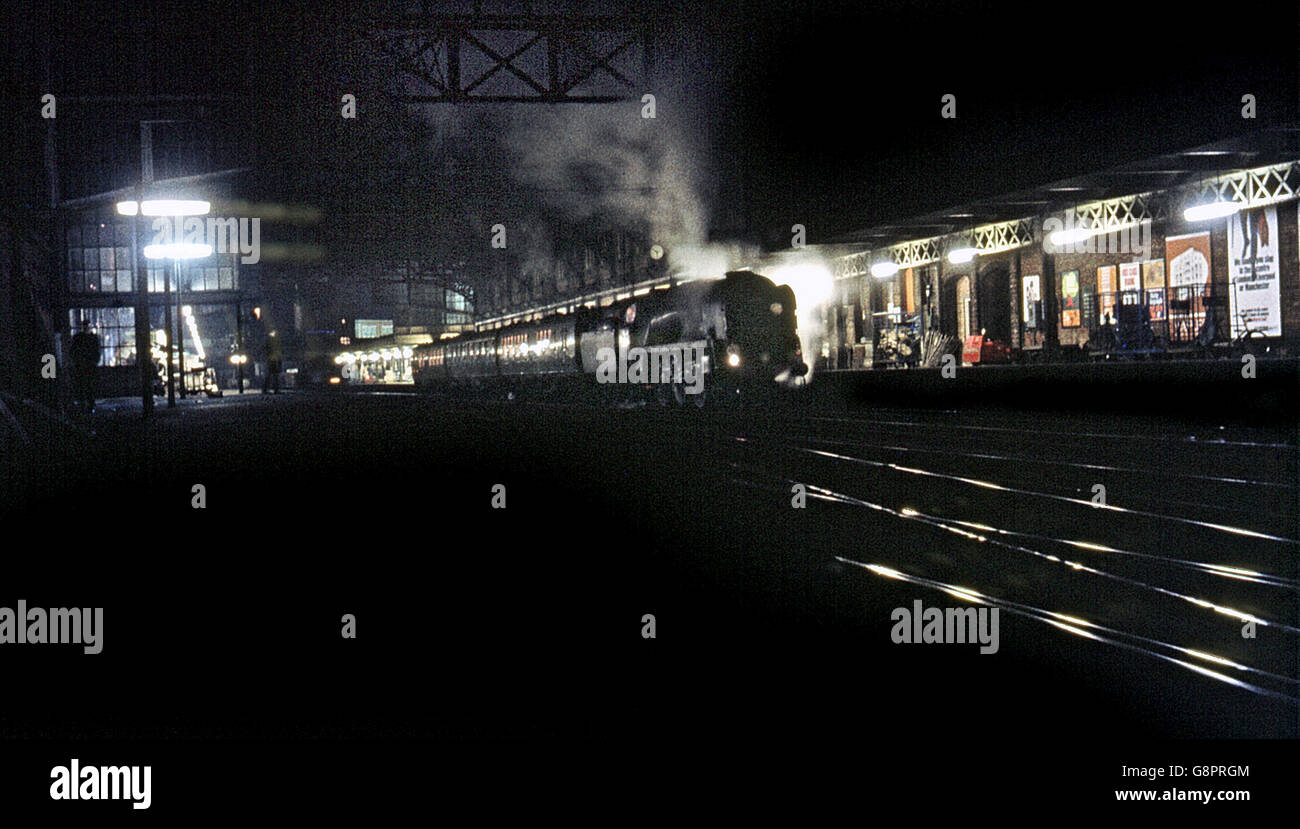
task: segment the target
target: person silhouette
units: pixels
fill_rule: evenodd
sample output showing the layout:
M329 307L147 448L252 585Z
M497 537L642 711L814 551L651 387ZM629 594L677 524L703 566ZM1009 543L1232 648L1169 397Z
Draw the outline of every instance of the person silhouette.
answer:
M88 319L81 322L81 330L71 338L71 356L73 368L74 395L77 402L81 404L87 412L93 412L95 407L95 387L97 367L100 360L101 351L99 338L93 333Z
M263 386L263 393L278 394L280 386L280 373L282 369L283 349L277 331L273 330L268 333L266 344L266 353L268 373Z

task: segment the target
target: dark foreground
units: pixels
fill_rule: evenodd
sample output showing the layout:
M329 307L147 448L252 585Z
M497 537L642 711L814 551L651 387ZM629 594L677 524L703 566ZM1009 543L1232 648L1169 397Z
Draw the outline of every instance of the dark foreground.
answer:
M50 765L73 750L164 766L154 811L239 792L279 797L279 780L356 796L417 771L404 757L453 759L459 772L423 783L446 795L504 763L539 783L550 775L611 776L634 788L647 770L771 776L821 763L872 786L871 798L945 792L1011 801L1113 802L1121 765L1252 764L1253 780L1188 781L1188 787L1266 789L1295 770L1293 742L1164 743L1168 738L1300 738L1300 586L1294 422L1242 423L1131 414L1026 414L971 408L744 411L717 414L599 409L556 401L470 403L402 394L297 396L222 400L165 413L147 432L129 411L97 417L94 436L65 435L58 447L37 447L6 483L9 551L0 605L105 607L104 653L90 656L73 647L7 647L1 722L12 797L44 796ZM968 644L894 644L894 608L968 606L971 595L1001 611L997 653ZM357 638L341 638L342 614L356 615ZM206 488L206 508L192 508L194 484ZM506 508L492 508L494 485L505 485ZM643 615L655 615L655 639L643 638ZM806 507L792 507L796 483L805 489Z

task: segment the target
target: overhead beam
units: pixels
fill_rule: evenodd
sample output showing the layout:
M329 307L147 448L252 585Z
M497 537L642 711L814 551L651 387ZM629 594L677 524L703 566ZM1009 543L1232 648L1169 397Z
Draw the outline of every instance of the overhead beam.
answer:
M391 91L394 98L407 103L605 103L634 99L643 92L644 81L629 70L620 69L612 62L640 43L642 50L640 64L647 73L651 26L627 18L574 15L409 14L405 15L372 15L353 22L363 29L362 36L399 69L409 88ZM487 81L511 77L514 89L479 92ZM490 42L498 35L509 34L516 41L504 49ZM574 35L605 35L608 42L598 45ZM597 83L613 89L582 89ZM475 60L486 68L474 68Z

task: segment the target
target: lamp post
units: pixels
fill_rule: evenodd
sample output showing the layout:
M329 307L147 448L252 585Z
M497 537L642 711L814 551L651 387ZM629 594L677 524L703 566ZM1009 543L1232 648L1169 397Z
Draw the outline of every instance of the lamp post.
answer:
M236 305L236 355L239 359L236 362L237 370L238 390L241 395L244 393L244 369L243 367L246 362L246 358L243 353L242 310L242 300L237 300Z
M179 258L172 258L172 270L176 278L175 300L176 306L176 328L177 370L180 379L179 386L179 397L186 398L184 347L184 335L185 317L183 311L183 296L182 271Z
M120 215L135 217L133 241L138 247L141 216L169 218L208 214L211 203L202 200L142 199L118 202L116 208ZM148 374L139 333L149 327L150 304L148 299L147 268L142 276L137 272L137 361L141 366L145 414L152 410L152 379ZM190 244L178 242L143 246L144 259L170 258L176 260L175 269L179 269L179 259L199 258L211 255L212 247L205 244ZM171 328L170 295L170 272L165 282L166 336L165 346L168 377L168 406L175 407L171 352L173 339ZM145 342L151 342L147 336Z
M236 366L239 383L239 393L243 394L243 368L247 361L247 356L241 353L231 354L229 359L231 363Z
M176 321L177 337L172 337L172 318L169 289L165 301L167 334L168 406L175 407L175 393L171 353L173 340L176 344L178 367L182 373L181 382L183 387L183 337L181 333L184 323L180 302L181 288L178 276L177 295L177 317ZM180 273L179 262L184 259L204 258L212 254L212 247L205 244L183 243L171 243L146 246L144 250L146 258L155 259L172 259L175 272ZM166 285L170 289L170 274Z

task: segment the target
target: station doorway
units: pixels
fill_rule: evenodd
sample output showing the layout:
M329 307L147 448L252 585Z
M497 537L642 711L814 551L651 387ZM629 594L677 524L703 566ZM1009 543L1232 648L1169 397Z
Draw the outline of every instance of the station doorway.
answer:
M976 304L979 320L979 327L984 330L986 337L1005 343L1011 343L1010 269L1006 263L993 263L980 271L977 280L977 297Z

